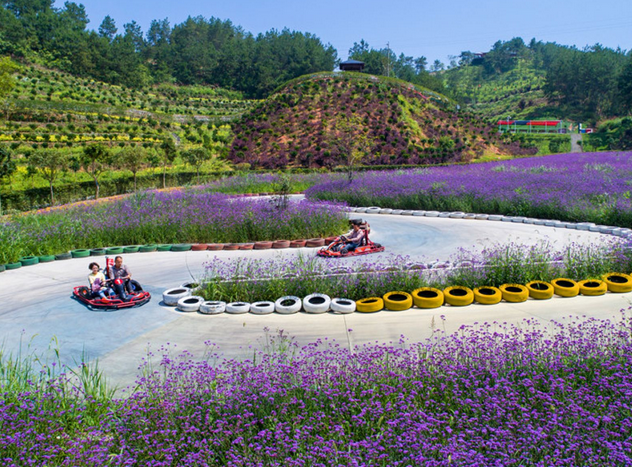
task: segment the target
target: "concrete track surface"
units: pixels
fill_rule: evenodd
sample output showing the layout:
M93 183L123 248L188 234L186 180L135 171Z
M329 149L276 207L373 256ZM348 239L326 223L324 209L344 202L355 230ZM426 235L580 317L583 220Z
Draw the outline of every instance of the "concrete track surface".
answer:
M43 353L51 346L58 347L63 360L69 364L80 361L82 355L97 360L110 381L120 387L133 384L138 373L138 366L147 353L168 343L201 358L210 343L217 345L222 358L251 358L254 350L263 348L266 332L275 333L281 329L302 344L326 338L351 347L370 342L398 342L402 334L412 342L427 339L435 329L454 331L462 325L488 322L517 323L525 319L560 320L571 315L613 319L632 305L632 294L609 294L599 297L554 298L544 302L529 300L523 303L487 306L475 304L461 308L445 306L434 310L412 309L400 312L356 313L348 315L298 313L293 315L223 315L207 316L196 313L181 313L161 303L162 292L204 274L204 263L215 258L267 258L300 254L315 255L317 248L299 250L167 252L124 254L124 261L131 269L134 276L152 296L152 301L139 308L115 311L92 311L71 298L73 286L85 284L89 263L94 260L103 264L103 257L75 259L30 266L0 274L0 339L3 352L15 355L19 349ZM340 259L340 263L385 258L393 254L410 256L411 261L446 260L460 248L477 249L496 243L512 242L530 244L546 239L558 248L573 241L583 243L600 241L604 237L598 233L506 222L384 215L350 214L370 221L373 230L372 239L386 246L386 252L370 256Z

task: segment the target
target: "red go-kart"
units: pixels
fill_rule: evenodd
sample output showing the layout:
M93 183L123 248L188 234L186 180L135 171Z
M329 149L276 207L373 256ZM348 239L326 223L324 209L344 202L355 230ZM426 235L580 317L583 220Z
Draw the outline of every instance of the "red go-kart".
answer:
M338 257L348 257L376 253L384 251L385 249L381 244L372 242L369 238L370 226L366 223L359 222L360 227L365 233L362 244L351 251L347 251L343 250L345 243L342 236L338 237L331 243L327 246L320 249L317 253L318 256L323 257L329 257L333 258Z
M129 296L129 301L122 301L115 292L110 288L105 289L107 298L103 299L99 295L95 294L86 286L79 286L74 288L73 293L73 297L92 309L118 309L135 307L140 306L150 301L151 296L148 292L144 291L137 281L130 280L133 291Z
M86 305L89 309L118 309L135 307L140 306L146 303L151 299L151 295L142 289L141 285L136 280L130 280L132 293L128 295L128 301L122 300L115 292L112 287L107 286L103 288L106 298L101 298L99 294L93 293L89 287L85 286L78 286L73 289L73 297ZM114 264L114 259L105 257L106 265L104 272L106 279L106 284L114 279L108 278L108 272ZM116 281L121 281L121 279L116 279Z

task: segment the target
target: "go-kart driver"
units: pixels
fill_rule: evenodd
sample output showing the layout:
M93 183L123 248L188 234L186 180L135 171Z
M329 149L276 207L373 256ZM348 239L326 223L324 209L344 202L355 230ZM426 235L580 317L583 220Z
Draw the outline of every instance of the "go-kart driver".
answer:
M357 247L361 245L363 240L365 236L365 231L361 229L359 223L352 223L352 230L348 234L340 236L340 239L344 242L344 246L340 250L341 254L345 254L356 249Z
M123 264L123 260L121 256L116 256L115 261L113 266L109 266L108 271L108 277L112 281L111 285L121 300L126 302L130 300L130 298L127 294L133 294L132 288L130 280L132 275L128 267Z

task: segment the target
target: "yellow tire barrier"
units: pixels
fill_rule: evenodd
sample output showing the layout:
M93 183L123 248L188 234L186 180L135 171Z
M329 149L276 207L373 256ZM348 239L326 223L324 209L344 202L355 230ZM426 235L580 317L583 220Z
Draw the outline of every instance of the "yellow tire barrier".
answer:
M474 299L474 295L472 290L466 287L458 286L450 286L443 290L445 302L453 306L466 306L472 304Z
M426 309L438 308L443 305L444 301L444 295L442 291L438 289L429 287L424 287L414 290L411 295L413 299L414 305L419 308Z
M527 300L529 296L529 290L524 285L518 284L504 284L499 287L502 293L502 296L505 301L512 303L518 303L523 302Z
M588 280L583 280L578 283L579 289L581 295L590 296L597 296L604 295L608 289L607 285L604 281L600 280L590 279L586 279Z
M384 308L384 300L379 297L369 297L356 301L356 311L360 312L369 313L380 311Z
M557 278L551 281L554 288L554 293L562 297L573 297L579 295L579 286L576 281L566 278Z
M526 284L526 288L528 289L530 297L537 300L544 300L551 299L554 294L554 289L552 285L546 282L542 281L535 280L530 282Z
M478 303L486 305L490 305L499 303L502 298L502 293L498 288L490 286L484 286L473 289L474 300Z
M389 292L383 296L384 305L388 310L395 311L401 311L406 310L412 308L413 304L413 299L410 293L399 291L395 291L393 292Z
M607 287L610 292L617 293L627 293L632 292L632 276L627 274L619 273L609 273L602 276L603 281L607 284Z

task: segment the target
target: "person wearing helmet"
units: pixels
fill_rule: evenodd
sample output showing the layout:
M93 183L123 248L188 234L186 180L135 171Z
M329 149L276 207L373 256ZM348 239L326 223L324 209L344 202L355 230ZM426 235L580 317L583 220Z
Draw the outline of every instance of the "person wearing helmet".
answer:
M115 259L114 264L108 268L108 276L111 281L112 279L112 287L122 301L127 301L131 300L127 293L132 294L130 279L132 275L131 272L127 266L123 264L123 260L121 256L116 256Z

